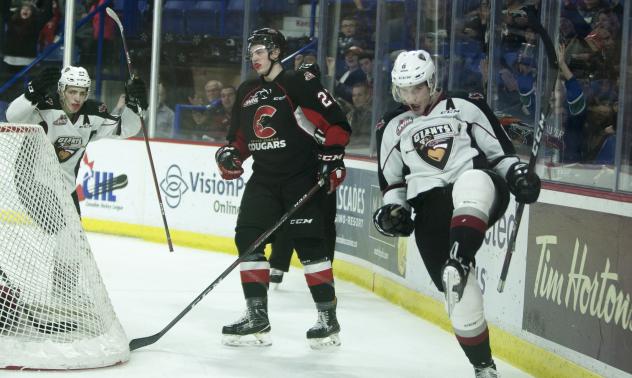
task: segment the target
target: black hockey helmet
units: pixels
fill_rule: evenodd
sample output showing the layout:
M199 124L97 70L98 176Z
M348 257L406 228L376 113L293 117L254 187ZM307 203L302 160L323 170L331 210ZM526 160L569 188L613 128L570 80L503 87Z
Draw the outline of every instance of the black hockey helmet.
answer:
M287 43L285 38L282 33L275 29L271 28L262 28L253 31L250 35L248 39L248 51L254 45L261 45L265 46L269 53L270 52L277 47L280 51L279 60L283 57L286 52L287 48Z

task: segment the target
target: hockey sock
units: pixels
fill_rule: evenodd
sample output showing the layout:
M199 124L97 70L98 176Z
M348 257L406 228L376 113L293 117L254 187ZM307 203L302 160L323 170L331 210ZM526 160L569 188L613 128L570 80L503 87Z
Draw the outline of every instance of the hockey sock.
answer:
M305 277L314 301L315 303L335 301L335 293L333 273L331 262L326 257L325 259L313 262L303 262Z
M459 207L454 210L450 228L450 245L454 245L455 241L459 243L458 256L467 258L472 262L476 253L483 243L487 226L488 215L473 207Z
M270 266L268 261L254 261L242 262L240 265L240 275L245 298L266 297L270 279Z
M492 359L490 347L488 327L484 315L482 293L474 276L472 273L468 278L461 300L454 305L450 318L457 340L471 363L475 366L480 366Z

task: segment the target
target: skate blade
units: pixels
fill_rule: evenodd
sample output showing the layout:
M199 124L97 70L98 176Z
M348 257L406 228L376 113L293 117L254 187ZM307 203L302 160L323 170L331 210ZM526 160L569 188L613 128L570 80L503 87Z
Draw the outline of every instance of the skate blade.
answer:
M235 347L259 347L270 346L272 342L269 332L263 333L257 333L250 335L246 335L242 336L238 335L223 335L222 340L222 344L226 346Z
M341 343L338 332L329 336L322 338L318 338L308 339L308 342L311 349L318 350L327 350L332 349L341 345Z
M459 302L460 298L458 293L456 289L460 282L460 277L459 273L456 268L448 266L443 270L442 280L444 288L444 292L446 304L446 308L449 318L450 318L455 305Z
M278 290L279 290L280 282L278 283L270 283L270 289L275 291Z

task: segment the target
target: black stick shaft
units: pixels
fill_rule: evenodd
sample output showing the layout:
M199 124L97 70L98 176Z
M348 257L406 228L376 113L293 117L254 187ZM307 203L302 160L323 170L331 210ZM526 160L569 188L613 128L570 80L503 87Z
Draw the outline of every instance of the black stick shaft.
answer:
M160 192L160 188L158 183L153 157L149 143L149 136L144 122L143 111L139 106L138 110L146 148L150 164L151 171L156 193L163 222L167 241L170 253L174 251L170 233L167 221L163 203ZM123 27L121 21L113 10L110 7L106 8L106 13L114 20L118 27L121 35L129 73L130 79L134 79L133 66L127 45Z
M534 173L539 150L546 126L546 120L550 113L551 108L547 96L553 92L555 81L555 75L558 69L558 60L554 45L550 37L538 19L534 8L528 7L527 11L529 23L534 30L539 34L543 43L549 66L548 85L547 89L543 93L543 98L541 99L542 109L539 121L534 130L534 138L529 160L528 165L528 170L529 174ZM525 205L524 203L518 203L516 207L514 225L508 241L508 247L505 256L498 284L497 291L502 293L504 289L504 285L506 280L511 259L515 249L517 235Z
M245 260L258 248L290 217L318 192L325 182L324 178L321 178L311 189L270 228L259 236L249 247L246 251L242 254L226 269L180 313L165 327L159 332L150 336L134 339L130 341L129 347L132 351L156 342L177 323L211 291L233 270L242 262Z

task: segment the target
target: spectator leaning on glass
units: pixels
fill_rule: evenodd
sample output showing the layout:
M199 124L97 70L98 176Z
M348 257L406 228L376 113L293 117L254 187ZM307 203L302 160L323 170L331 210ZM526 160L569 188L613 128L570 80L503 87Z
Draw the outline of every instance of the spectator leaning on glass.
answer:
M495 116L480 95L458 96L443 92L436 87L435 66L428 52L420 50L401 53L396 59L392 73L392 92L395 100L408 106L386 114L377 126L378 154L378 177L385 204L375 212L373 220L378 231L389 237L408 236L414 231L417 246L427 270L437 289L444 293L447 312L457 339L474 369L476 377L498 377L490 346L488 329L484 314L482 292L473 273L476 253L484 241L485 233L504 213L508 205L510 190L518 202L531 203L537 200L541 188L538 176L527 171L527 164L519 161L511 143ZM416 212L412 220L411 208Z

